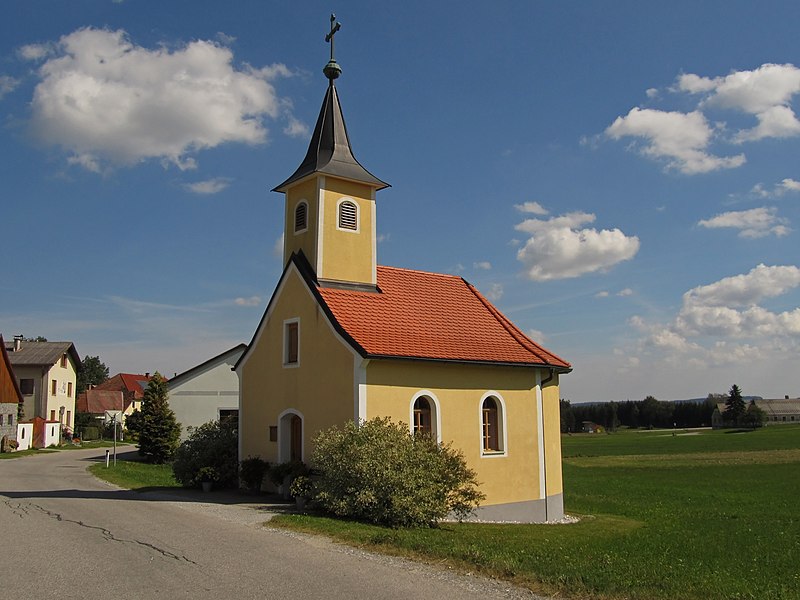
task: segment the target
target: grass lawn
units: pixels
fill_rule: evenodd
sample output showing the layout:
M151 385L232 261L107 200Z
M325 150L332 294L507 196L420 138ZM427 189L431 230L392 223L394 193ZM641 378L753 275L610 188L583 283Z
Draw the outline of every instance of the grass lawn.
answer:
M181 487L174 477L171 464L161 465L155 465L137 461L118 460L116 466L112 464L107 468L104 463L93 464L89 468L89 472L99 478L119 486L134 490L150 490L154 488L176 488Z
M541 592L576 598L609 598L800 599L800 455L800 426L774 426L751 432L703 431L699 432L639 431L563 437L566 512L584 517L574 525L520 525L446 524L437 529L395 530L314 516L281 516L271 522L283 527L326 534L340 541L382 551L447 563L514 581Z
M12 452L0 453L0 460L8 459L12 459L39 454L44 454L48 453L57 452L57 449L38 449L32 448L27 450Z

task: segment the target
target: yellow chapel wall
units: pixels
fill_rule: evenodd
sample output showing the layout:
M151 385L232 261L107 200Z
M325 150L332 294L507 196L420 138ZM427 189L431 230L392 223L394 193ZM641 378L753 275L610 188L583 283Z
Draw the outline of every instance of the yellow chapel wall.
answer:
M355 414L354 353L337 338L294 266L290 268L246 357L240 368L240 459L255 455L270 462L277 462L279 458L278 442L269 442L269 426L278 426L279 415L289 409L297 411L303 418L303 460L308 461L312 451L312 438L317 431L352 420ZM284 321L299 318L299 366L284 367Z
M376 281L375 213L374 188L365 185L325 176L322 182L323 210L322 252L317 273L319 278L328 280L352 282L374 285ZM338 204L343 199L351 200L358 208L358 231L338 229Z
M476 473L481 489L486 496L483 506L530 501L560 495L562 491L558 381L556 377L543 388L542 400L545 431L543 443L547 482L540 481L539 445L536 382L536 368L469 365L431 362L373 360L367 368L366 417L389 416L393 420L409 423L412 399L419 391L430 391L438 400L440 413L438 423L442 443L451 443L463 452L468 464ZM503 455L482 456L481 419L481 401L490 392L496 392L505 405L506 445ZM540 369L542 380L547 378L549 371Z
M283 264L287 263L292 253L297 253L302 249L306 257L312 265L316 265L318 223L316 218L318 199L317 178L313 178L295 185L286 191L285 210L284 243L284 253ZM302 200L308 204L307 215L307 229L300 233L295 233L295 212L298 205Z

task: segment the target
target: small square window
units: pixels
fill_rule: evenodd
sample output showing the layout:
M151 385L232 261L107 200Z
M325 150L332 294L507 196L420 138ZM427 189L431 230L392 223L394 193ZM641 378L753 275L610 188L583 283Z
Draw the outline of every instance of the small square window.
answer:
M34 379L20 379L19 383L20 385L20 391L22 395L33 395L34 391Z
M55 396L57 393L57 380L51 380L51 395Z
M68 397L72 397L72 392L73 386L72 382L68 382L67 389L67 395Z

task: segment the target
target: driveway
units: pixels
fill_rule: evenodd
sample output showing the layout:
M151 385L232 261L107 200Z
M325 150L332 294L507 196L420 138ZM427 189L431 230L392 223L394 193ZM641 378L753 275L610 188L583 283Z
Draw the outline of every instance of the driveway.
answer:
M3 598L134 598L139 599L228 598L232 599L393 598L537 598L528 592L502 583L357 550L317 537L294 534L262 526L280 506L254 502L252 497L181 490L175 494L130 492L98 480L85 470L90 463L104 460L104 451L95 449L60 452L0 461L0 525L3 567L0 582Z

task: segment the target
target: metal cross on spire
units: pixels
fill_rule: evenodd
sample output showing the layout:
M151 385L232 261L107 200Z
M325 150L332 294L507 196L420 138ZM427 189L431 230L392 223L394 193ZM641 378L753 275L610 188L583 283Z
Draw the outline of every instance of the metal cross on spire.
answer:
M325 41L329 43L331 47L330 52L330 59L322 71L329 80L332 85L334 79L338 78L342 71L334 57L334 37L341 27L341 23L337 21L335 14L331 14L330 18L331 28L329 33L325 37Z

